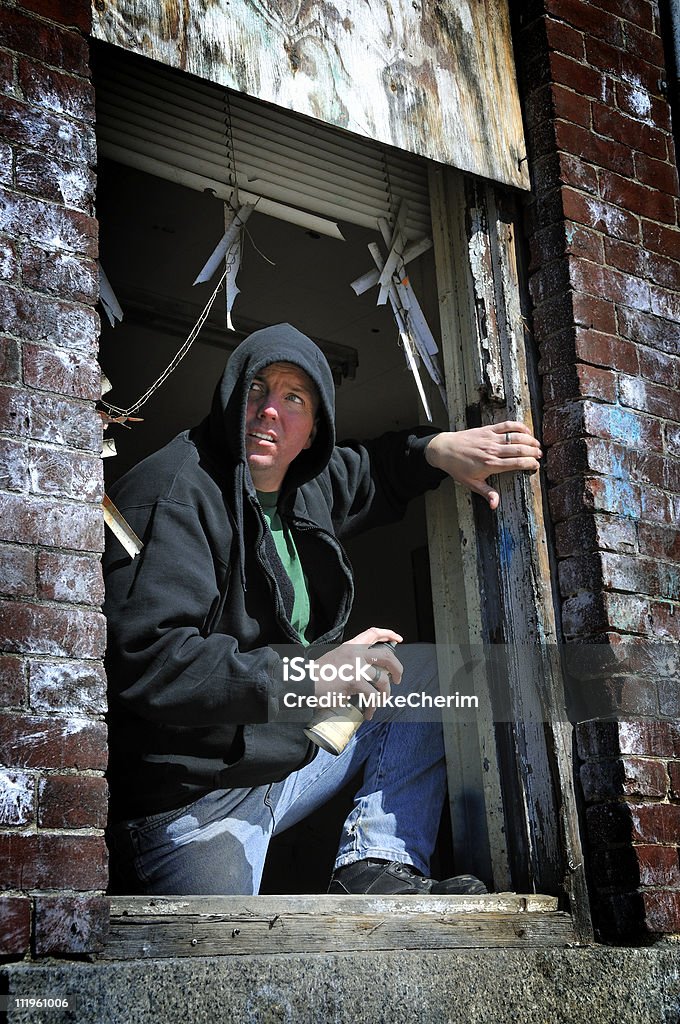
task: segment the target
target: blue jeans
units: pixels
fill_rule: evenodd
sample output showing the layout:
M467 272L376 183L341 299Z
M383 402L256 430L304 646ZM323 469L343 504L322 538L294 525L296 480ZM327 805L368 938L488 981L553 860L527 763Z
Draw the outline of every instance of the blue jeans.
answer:
M363 765L363 782L355 796L353 807L345 820L335 863L336 868L368 857L410 864L426 875L436 839L446 791L445 758L440 721L403 721L394 709L363 723L342 754L335 756L320 749L314 760L282 781L265 786L212 791L187 806L114 826L108 838L119 875L131 890L152 895L258 894L269 840L306 817L340 791ZM436 663L427 648L410 647L402 684L394 690L402 693L415 687L431 692L436 685Z

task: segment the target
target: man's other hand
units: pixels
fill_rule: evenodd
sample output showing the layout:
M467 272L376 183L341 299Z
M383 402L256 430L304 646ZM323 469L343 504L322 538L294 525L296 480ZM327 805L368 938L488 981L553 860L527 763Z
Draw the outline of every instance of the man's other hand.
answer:
M315 693L317 697L331 693L349 696L360 693L368 697L378 691L389 698L392 683L399 684L404 668L387 642L401 643L403 639L399 634L388 628L371 626L315 661L319 673L327 678L315 678ZM368 721L373 717L374 709L369 706L364 712L364 716ZM374 643L383 645L373 648Z
M540 444L526 425L515 421L504 421L500 423L454 432L443 432L432 438L425 450L425 456L429 464L444 471L455 480L484 497L493 511L497 508L500 500L499 492L487 483L488 476L505 472L537 472L542 454Z

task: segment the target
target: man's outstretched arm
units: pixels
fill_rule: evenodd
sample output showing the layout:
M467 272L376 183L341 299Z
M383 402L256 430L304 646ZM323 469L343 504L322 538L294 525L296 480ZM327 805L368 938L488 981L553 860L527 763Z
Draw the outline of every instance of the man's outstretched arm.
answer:
M455 480L484 497L492 510L497 509L500 499L498 491L486 482L491 475L507 472L537 472L542 454L540 444L526 425L515 421L504 421L500 423L460 431L439 433L431 439L425 450L425 458L430 465L445 472Z

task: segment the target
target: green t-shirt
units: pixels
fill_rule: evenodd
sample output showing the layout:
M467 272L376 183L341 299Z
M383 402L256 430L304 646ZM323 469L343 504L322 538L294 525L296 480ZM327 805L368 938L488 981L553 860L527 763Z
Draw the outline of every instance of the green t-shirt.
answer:
M291 624L306 644L305 634L310 618L310 606L309 593L301 562L290 530L283 523L277 510L278 492L257 492L257 496L273 537L276 548L284 569L290 580L294 591L294 600Z

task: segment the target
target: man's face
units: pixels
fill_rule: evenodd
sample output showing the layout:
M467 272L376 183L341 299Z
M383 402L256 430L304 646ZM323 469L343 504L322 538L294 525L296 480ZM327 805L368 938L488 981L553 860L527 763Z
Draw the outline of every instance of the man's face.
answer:
M258 491L270 492L279 490L289 465L301 451L310 447L316 432L315 422L318 405L318 394L315 384L303 370L291 363L279 362L265 367L251 383L247 402L245 442L247 460L253 482Z

